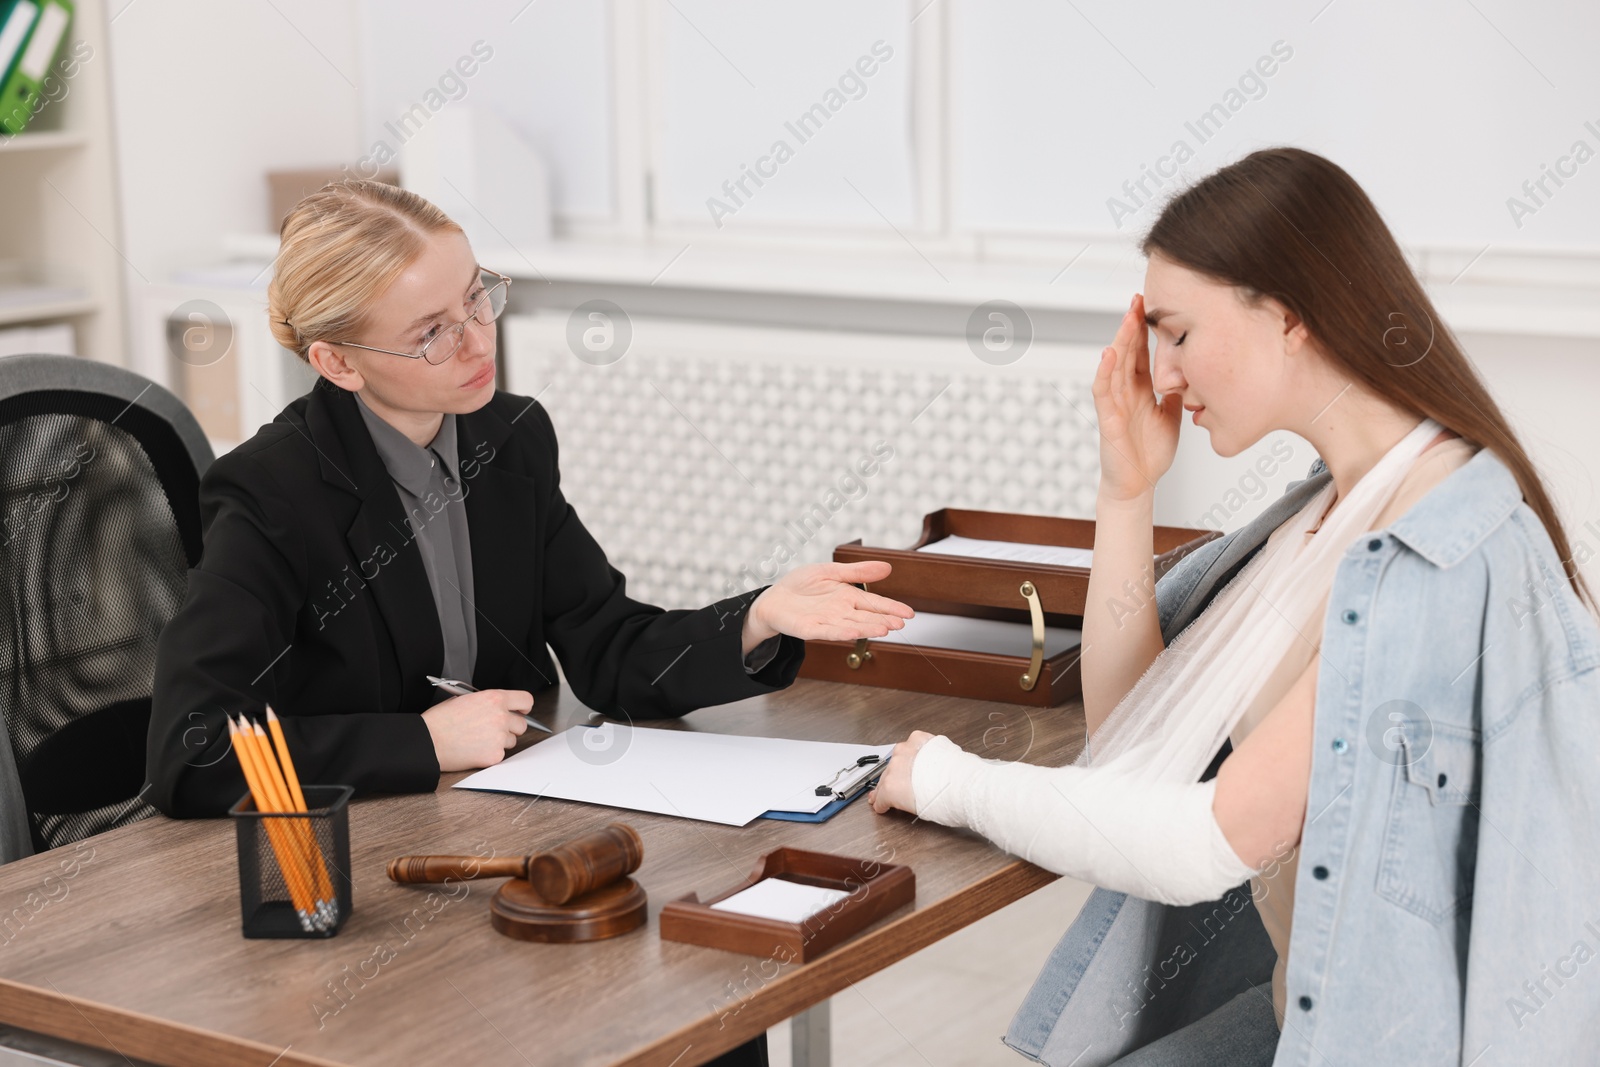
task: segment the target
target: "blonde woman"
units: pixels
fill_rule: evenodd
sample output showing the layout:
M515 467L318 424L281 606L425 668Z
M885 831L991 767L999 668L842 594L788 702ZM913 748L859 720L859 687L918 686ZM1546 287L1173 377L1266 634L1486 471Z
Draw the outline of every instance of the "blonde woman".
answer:
M910 608L854 586L886 576L888 563L801 566L770 586L695 610L664 610L635 600L562 493L556 434L542 405L497 389L494 321L506 305L508 280L480 267L461 228L418 195L373 181L345 181L311 194L286 217L268 302L273 334L319 373L317 385L246 442L215 460L200 485L205 546L183 604L159 639L148 753L152 803L173 817L221 815L245 791L222 717L275 708L302 779L351 784L360 793L434 791L441 773L494 765L527 729L534 692L557 682L552 648L575 695L593 710L634 719L670 716L779 689L795 679L806 638L880 637L902 626ZM468 682L479 691L453 696L429 683L429 674Z

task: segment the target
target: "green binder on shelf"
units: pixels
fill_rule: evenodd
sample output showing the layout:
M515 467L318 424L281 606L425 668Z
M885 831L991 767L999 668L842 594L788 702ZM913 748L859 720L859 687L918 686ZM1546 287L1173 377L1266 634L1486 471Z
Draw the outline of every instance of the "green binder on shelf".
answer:
M12 135L22 132L42 105L43 83L51 66L62 50L73 13L72 0L15 0L6 4L0 27L0 60L6 72L0 86L0 130Z
M15 68L38 17L40 5L34 0L0 0L0 86L4 86Z

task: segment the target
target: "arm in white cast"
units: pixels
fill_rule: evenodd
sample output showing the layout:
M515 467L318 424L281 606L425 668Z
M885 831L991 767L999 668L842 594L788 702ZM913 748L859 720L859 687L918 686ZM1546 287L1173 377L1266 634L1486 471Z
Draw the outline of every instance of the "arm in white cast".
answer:
M1071 766L1054 768L985 759L964 751L942 734L923 744L912 764L912 786L918 817L946 825L970 828L1003 849L1048 870L1153 901L1181 905L1213 900L1257 873L1237 856L1217 823L1211 807L1217 780L1191 783L1151 783L1101 769Z

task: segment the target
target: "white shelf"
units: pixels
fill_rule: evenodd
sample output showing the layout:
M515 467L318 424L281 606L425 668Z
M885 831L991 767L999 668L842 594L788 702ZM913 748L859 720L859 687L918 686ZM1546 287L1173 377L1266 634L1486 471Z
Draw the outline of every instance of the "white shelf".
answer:
M31 132L25 131L20 135L0 137L0 157L16 154L60 150L84 147L89 144L89 137L84 132L69 130Z
M98 311L97 301L87 298L77 300L45 302L34 304L0 305L0 326L58 319Z
M556 240L545 245L475 248L481 263L524 282L552 281L757 294L972 305L1005 298L1027 309L1120 314L1143 279L1143 262L1129 249L1105 244L1054 260L1030 256L976 258L926 242L916 251L875 248L831 251L815 247L720 243L713 237L674 244ZM1600 257L1573 253L1507 253L1468 257L1453 250L1426 249L1416 252L1425 287L1454 331L1593 338L1600 334ZM272 234L233 234L224 239L228 253L267 264L277 255L277 236Z
M13 294L18 303L0 303L0 324L70 322L77 351L88 357L122 365L128 362L122 229L120 222L110 105L110 69L105 0L78 0L61 54L78 57L69 92L44 106L21 135L0 136L0 194L8 208L0 217L0 263L38 265L51 292Z
M557 241L545 246L477 249L480 261L518 279L838 298L976 305L995 299L1011 300L1026 309L1120 314L1143 281L1143 260L1126 250L1093 248L1067 269L1067 260L970 258L924 249L932 263L911 252L822 253L814 250L717 246L713 241L683 245L606 245L590 242ZM1452 282L1459 269L1423 271L1424 286L1453 330L1464 332L1600 338L1600 285L1591 284L1597 257L1522 257L1526 280L1515 283L1516 269L1484 270L1486 281L1474 281L1471 273ZM1430 250L1426 262L1443 258Z

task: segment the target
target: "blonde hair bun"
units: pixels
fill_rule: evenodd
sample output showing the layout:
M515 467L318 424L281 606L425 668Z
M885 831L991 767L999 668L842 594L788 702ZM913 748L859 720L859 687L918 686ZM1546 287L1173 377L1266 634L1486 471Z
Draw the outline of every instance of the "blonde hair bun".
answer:
M285 216L280 231L280 247L268 293L269 324L277 342L305 359L312 342L351 338L361 330L368 306L419 256L428 238L439 231L461 231L459 225L426 199L400 187L367 179L336 179L304 198Z

